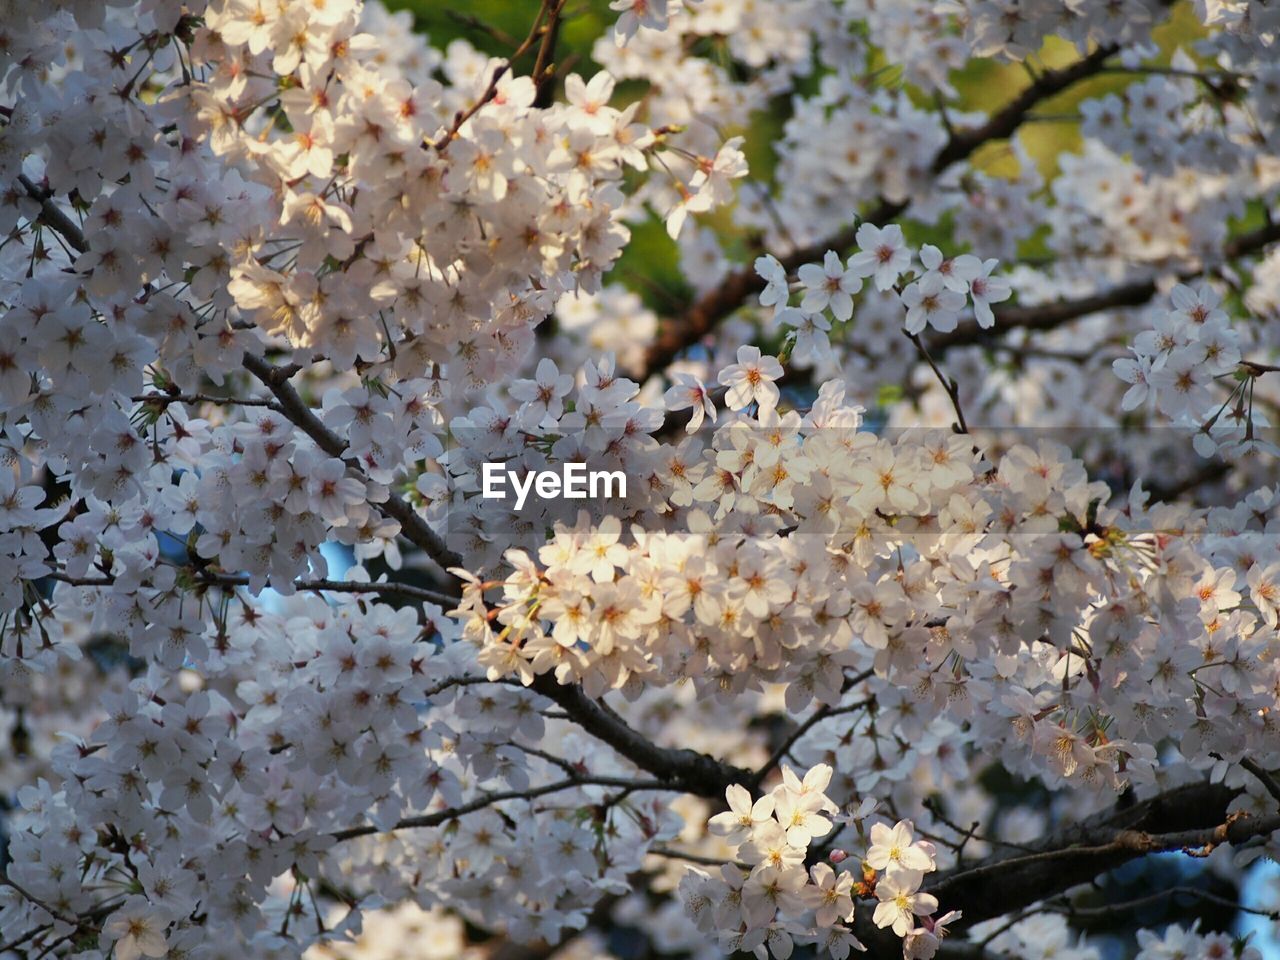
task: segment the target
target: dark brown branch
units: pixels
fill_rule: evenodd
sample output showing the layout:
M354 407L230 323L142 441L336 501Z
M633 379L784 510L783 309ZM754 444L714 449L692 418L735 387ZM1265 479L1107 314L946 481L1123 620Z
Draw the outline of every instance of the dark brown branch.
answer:
M1280 785L1272 774L1249 757L1243 757L1240 761L1240 766L1252 775L1276 801L1280 803Z
M38 926L18 935L16 938L6 943L0 943L0 955L10 952L28 941L33 939L42 933L52 929L52 924L48 923Z
M1158 291L1155 278L1125 283L1104 291L1077 298L1060 300L1041 305L1017 305L994 308L995 322L994 327L983 329L972 321L961 324L954 331L929 337L928 345L935 354L959 346L989 342L1013 329L1036 331L1051 330L1077 319L1100 311L1141 306L1151 301ZM1223 247L1223 258L1228 261L1258 252L1270 244L1280 240L1280 223L1270 223L1234 238ZM1187 269L1177 275L1184 282L1193 279L1203 272L1199 269Z
M870 697L854 703L835 707L825 705L815 711L792 731L767 760L752 776L752 785L757 790L771 771L781 763L798 741L802 738L815 726L828 718L865 709L875 703L874 697Z
M536 680L533 688L561 706L573 721L640 767L660 778L664 787L720 799L729 783L748 783L751 773L695 751L658 747L630 728L614 713L587 697L578 686L560 686L550 674ZM243 366L267 387L278 401L281 412L329 455L346 460L346 444L340 437L328 429L287 381L301 369L297 364L277 366L260 357L247 352L242 359ZM401 523L402 533L444 568L461 566L463 561L416 512L410 504L393 494L380 508ZM82 234L33 184L23 183L31 195L55 211L50 223L68 221L58 228L77 249L87 249Z
M1197 856L1222 843L1240 844L1280 829L1280 815L1259 818L1242 814L1228 815L1227 806L1240 791L1204 781L1178 787L1124 809L1108 810L1068 825L1017 850L991 856L978 863L927 878L925 890L938 898L941 911L963 910L963 918L952 927L958 931L985 920L1012 915L1012 923L1041 911L1026 909L1133 860L1155 852L1184 850ZM865 912L860 912L854 931L876 957L900 954L902 942L888 931L876 929ZM989 940L979 945L979 954Z
M548 20L541 29L543 33L532 74L532 78L537 88L535 106L544 109L550 106L555 71L554 58L562 24L562 12L567 0L553 0Z
M664 846L656 846L649 849L650 854L670 859L676 859L707 866L719 867L729 863L733 863L743 869L750 870L750 865L720 857L716 857L681 851Z
M1261 817L1227 813L1228 804L1240 792L1218 784L1195 783L1168 791L1126 809L1104 812L1070 825L1029 845L1031 851L999 854L970 867L946 872L926 886L938 898L943 910L963 909L965 926L1008 913L1054 895L1134 859L1156 852L1183 850L1198 853L1223 843L1238 844L1280 829L1280 815Z
M1010 136L1024 120L1033 106L1102 69L1105 60L1116 52L1116 47L1108 45L1063 68L1046 72L1008 104L980 125L955 131L931 164L932 173L940 174L953 164L965 160L980 146L988 142ZM680 317L664 322L653 345L648 350L641 376L642 380L664 369L677 355L709 333L715 325L764 288L764 282L749 266L729 275L721 284L688 307ZM818 243L795 250L779 260L789 274L803 264L820 260L828 250L844 250L855 244L856 224ZM862 221L881 225L895 218L907 209L909 202L881 201Z
M293 367L276 367L264 359L247 352L242 359L243 365L275 395L285 416L308 435L325 452L338 459L347 459L345 442L327 428L289 383L288 379L295 371ZM446 545L444 541L416 511L409 503L393 493L386 501L378 505L383 512L400 522L403 535L423 550L444 569L462 566L462 557Z
M945 375L936 362L923 342L919 334L906 333L907 337L914 345L918 354L928 365L950 399L956 418L953 428L957 433L965 434L969 432L959 395L959 384L955 379Z
M975 150L987 142L1009 138L1025 120L1035 106L1078 82L1098 73L1103 69L1105 61L1118 52L1118 46L1109 44L1097 48L1086 56L1062 68L1044 72L1008 104L979 126L963 129L952 136L934 160L933 171L940 173L952 164L967 158Z
M246 352L242 364L275 395L282 413L311 437L321 449L335 457L345 459L346 444L324 425L287 381L300 369L295 365L277 367L260 357ZM461 566L462 558L421 518L410 504L398 496L392 495L380 506L384 512L399 522L405 537L422 549L444 569ZM88 248L82 232L67 215L49 200L48 195L22 176L21 181L28 194L43 204L41 218L58 232L76 249L84 253Z
M50 904L36 897L10 878L7 870L0 870L0 886L8 886L14 890L27 901L42 909L51 916L64 923L80 926L79 920L60 911Z
M220 397L208 394L187 394L149 393L130 397L132 401L156 408L163 408L175 403L190 404L208 403L226 406L243 406L264 407L279 412L284 412L276 401L264 398L250 398Z
M476 16L449 9L444 9L443 14L449 19L465 27L487 36L503 46L514 49L519 46L520 41L498 28L485 22Z
M690 749L666 748L656 745L629 726L606 706L589 698L578 685L560 685L552 673L537 676L530 688L556 703L586 732L610 746L638 767L659 778L662 782L686 792L709 798L723 799L726 788L732 784L750 785L752 776L751 772Z
M1068 905L1059 911L1073 918L1091 920L1106 919L1159 902L1169 897L1189 896L1230 909L1268 918L1274 921L1280 921L1280 912L1253 908L1233 900L1196 887L1186 886L1174 886L1139 898L1098 907L1079 907Z
M31 198L40 202L42 206L40 220L57 232L78 252L83 253L89 249L81 228L59 207L53 203L48 192L39 188L24 175L19 175L18 180Z
M482 794L469 802L430 814L403 818L390 829L395 830L433 827L500 802L509 801L530 800L544 795L585 786L607 786L623 788L633 792L639 790L663 791L672 789L668 784L658 781L638 781L608 777L583 776L570 778L523 790L498 791ZM338 842L364 836L386 832L373 825L363 825L334 832L331 836Z
M300 369L297 365L275 366L261 357L246 352L242 364L275 395L282 413L311 437L322 450L337 458L345 458L346 444L324 425L287 381ZM381 507L385 513L398 521L406 538L422 549L443 568L461 566L462 559L417 513L409 503L394 494ZM82 232L59 207L53 204L46 193L25 177L19 177L25 190L43 204L41 219L62 235L72 247L82 252L88 249Z
M303 579L290 582L293 588L300 591L382 595L423 602L428 602L451 608L458 600L453 596L408 584L389 582L342 581L326 579ZM200 586L219 587L234 587L247 586L251 578L245 574L218 573L208 570L201 570L194 574L195 583ZM102 587L114 585L116 577L110 575L74 577L59 571L43 574L43 578L83 587Z

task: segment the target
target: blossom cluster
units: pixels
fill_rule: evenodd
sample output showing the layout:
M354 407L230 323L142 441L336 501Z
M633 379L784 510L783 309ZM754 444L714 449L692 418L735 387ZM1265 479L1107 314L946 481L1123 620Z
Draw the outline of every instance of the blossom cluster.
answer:
M794 343L790 355L798 365L829 368L835 359L830 339L831 322L824 315L828 310L837 323L848 323L853 315L853 296L861 291L865 280L872 281L879 294L894 293L904 311L902 329L911 338L929 329L945 334L956 330L965 307L971 304L974 322L982 329L990 329L996 321L990 305L1008 300L1012 291L1005 279L990 276L999 261L993 258L983 261L968 253L947 259L937 247L926 243L916 252L906 242L901 228L894 223L882 229L866 222L859 227L855 240L860 250L845 265L834 251L827 252L821 265L811 263L800 266L796 272L803 297L798 307L789 307L790 291L786 270L770 255L757 259L754 269L767 282L759 302L773 308L773 322L794 328ZM913 276L911 283L900 282L904 274Z
M629 532L618 517L557 525L553 538L535 553L507 549L499 564L511 570L499 584L473 577L463 593L464 634L476 644L491 679L514 675L526 683L547 672L594 692L685 678L719 698L782 682L789 709L841 702L848 676L868 669L888 676L916 702L955 713L1014 768L1101 786L1148 778L1159 738L1174 734L1189 754L1210 747L1234 753L1267 737L1273 681L1267 625L1274 617L1272 582L1278 558L1253 511L1268 519L1276 498L1268 491L1234 509L1198 514L1172 506L1147 507L1138 489L1121 509L1103 506L1107 491L1059 446L1019 446L987 461L967 435L917 429L882 438L862 428L861 413L830 383L807 414L776 412L769 361L745 355L723 378L758 409L722 419L706 449L694 437L673 445L626 441L611 452L624 471L646 478L647 503L632 506ZM626 397L636 386L593 367L578 395L578 412L599 401L603 382ZM1207 722L1206 704L1224 684L1231 692L1221 705L1243 719L1253 706L1256 719L1229 728ZM590 425L571 432L555 427L555 447L580 451L593 445ZM604 424L643 417L643 410L610 405L593 418ZM476 458L511 454L495 431L486 432L496 443L467 448ZM1152 606L1172 576L1185 585ZM993 672L979 666L1004 656L1009 661ZM508 517L493 526L519 532Z
M934 919L937 899L919 890L924 876L936 868L932 843L913 839L911 822L903 820L891 828L880 822L871 826L869 847L858 877L840 866L854 863L843 849L830 852L831 862L806 863L811 846L830 832L840 808L824 794L833 776L830 766L819 764L800 777L784 764L781 783L755 801L744 787L734 785L725 793L730 810L712 817L708 827L734 848L743 865L725 863L718 877L694 868L680 885L685 905L701 929L718 933L721 947L729 951L754 951L761 960L771 956L784 960L791 955L795 943L818 943L825 952L841 960L853 950L867 949L851 931L856 909L854 897L876 897L873 924L905 939L904 957L932 957L948 923L960 917L955 911Z
M235 660L255 664L257 678L239 680L225 697L217 688L170 689L158 668L104 699L105 718L85 740L57 752L51 770L64 786L56 791L46 782L24 787L6 874L34 899L16 896L4 901L5 926L59 921L106 903L104 936L133 938L137 950L158 957L152 946L188 950L214 928L241 929L248 950L276 950L286 945L272 932L304 893L327 883L367 899L375 875L377 894L451 905L478 923L506 923L515 937L558 939L565 927L578 927L594 902L639 863L604 859L594 831L581 829L578 812L603 800L608 786L626 779L582 774L533 747L548 735L534 696L517 689L477 685L469 646L450 643L451 622L430 608L425 629L412 609L327 605L322 599L297 597L282 614L259 613L253 626L239 633ZM640 794L601 813L600 827L637 857L675 832L673 816L651 795ZM477 786L513 791L516 800L449 825L454 808ZM416 818L425 826L440 823L433 846L406 845L392 832ZM288 623L289 648L253 639L275 637ZM360 922L349 906L335 933ZM526 792L550 797L546 802L518 799ZM439 654L423 633L447 643ZM131 844L139 837L153 838L146 850ZM78 861L93 851L86 877Z
M37 956L94 959L341 956L364 935L423 924L453 957L470 955L472 934L607 954L593 927L625 923L661 952L713 958L730 947L782 958L804 943L836 956L891 937L909 960L945 953L948 925L986 949L1096 958L1038 887L957 914L942 892L1018 867L1000 858L1030 844L1051 860L1056 828L1125 810L1164 809L1191 795L1207 838L1168 835L1237 883L1254 857L1280 853L1275 772L1280 766L1280 499L1269 440L1280 338L1280 134L1275 5L1255 0L1195 0L1196 35L1166 52L1160 0L613 0L615 19L582 64L554 52L575 8L544 0L528 36L494 58L464 39L440 49L373 0L0 0L0 944ZM626 501L575 517L480 497L479 465L496 462L519 474L583 461L633 478ZM688 290L630 289L623 249L650 220ZM1006 106L973 110L956 68L978 57L1028 83ZM1179 927L1138 938L1145 957L1224 953L1222 937ZM1022 131L1040 122L1077 124L1081 147L1044 164ZM1119 85L1060 116L1033 110L1103 71ZM981 785L993 766L1048 800L998 798ZM1056 68L1035 56L1051 35L1074 43L1080 57ZM1187 447L1232 461L1205 478L1185 469ZM754 144L760 112L786 103L775 137ZM976 152L1007 140L995 165Z
M1265 438L1271 424L1264 410L1254 408L1255 379L1273 368L1242 359L1242 336L1228 321L1219 296L1213 289L1202 285L1197 291L1181 284L1171 292L1173 310L1157 318L1154 327L1137 335L1132 346L1133 357L1115 360L1113 367L1117 376L1131 384L1121 403L1125 410L1152 403L1173 422L1194 433L1193 448L1207 458L1219 452L1230 455L1261 451L1280 455L1280 446ZM1216 389L1220 381L1229 377L1223 389Z

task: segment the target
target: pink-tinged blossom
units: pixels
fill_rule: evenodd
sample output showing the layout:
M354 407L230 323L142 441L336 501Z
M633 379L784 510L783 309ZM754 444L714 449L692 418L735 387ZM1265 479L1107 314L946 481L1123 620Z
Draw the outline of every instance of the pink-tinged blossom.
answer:
M892 224L882 228L865 222L858 229L856 239L860 252L849 259L849 268L862 277L872 277L878 290L885 291L891 289L901 274L911 266L912 254L898 225Z
M727 367L720 373L719 383L727 388L725 399L726 405L732 410L740 410L753 403L757 403L762 417L775 408L781 394L774 382L782 377L783 369L775 357L763 355L756 346L746 345L739 348L737 354L737 363Z

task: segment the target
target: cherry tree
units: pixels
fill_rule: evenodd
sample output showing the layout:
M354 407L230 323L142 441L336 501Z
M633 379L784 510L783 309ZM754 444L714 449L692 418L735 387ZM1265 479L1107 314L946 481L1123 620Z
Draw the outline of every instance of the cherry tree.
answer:
M1210 906L1274 925L1259 863L1280 853L1280 492L1272 427L1280 393L1280 4L1270 0L642 0L528 3L523 37L462 15L472 38L437 43L373 0L0 0L0 738L0 957L154 958L603 957L640 943L648 956L1099 958L1090 923L1113 922L1137 957L1261 957L1258 943L1201 925L1185 911ZM591 502L486 497L485 464L521 478L579 463L626 477L626 496ZM563 35L603 11L609 20L586 58L566 54ZM673 256L676 281L647 280L636 257ZM1127 895L1117 877L1145 863L1163 882ZM1067 128L1047 156L1036 132Z

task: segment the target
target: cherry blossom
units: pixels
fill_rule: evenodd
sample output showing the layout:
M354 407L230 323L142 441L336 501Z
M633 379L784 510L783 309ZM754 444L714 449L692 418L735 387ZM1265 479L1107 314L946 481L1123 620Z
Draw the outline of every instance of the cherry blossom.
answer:
M727 388L726 401L731 410L740 410L752 403L757 403L763 417L777 406L780 393L774 382L782 376L783 370L776 358L762 355L758 347L748 345L738 348L737 363L727 367L720 373L719 382Z
M691 409L690 420L686 427L686 433L697 433L708 416L714 424L716 413L715 407L707 388L699 379L691 374L678 372L673 374L674 384L663 394L667 409L674 412L686 409Z
M895 224L882 228L865 222L858 228L857 243L861 251L849 260L849 267L860 276L873 277L877 289L884 291L890 289L899 277L910 265L911 251L906 247L901 227Z
M467 16L447 44L376 1L0 0L0 953L47 958L359 957L380 951L474 959L534 949L601 958L626 945L652 956L1003 956L1095 960L1105 949L1086 920L1100 911L1136 956L1261 957L1260 940L1202 931L1190 912L1259 903L1263 860L1280 854L1280 557L1273 421L1280 406L1280 72L1274 58L1280 11L1256 0L1009 2L1000 1L614 0L603 21L580 5L541 0L513 34ZM493 498L484 489L487 465L523 482L581 467L626 479L626 496ZM1180 864L1179 880L1126 903L1111 880L1126 864ZM1177 910L1179 924L1145 930L1150 907Z
M928 894L918 892L924 872L894 865L877 884L876 892L879 902L875 908L874 921L879 927L891 927L896 935L905 937L915 925L915 915L928 915L937 908L937 900Z
M806 291L800 308L810 314L817 313L829 307L837 320L846 321L852 316L853 306L852 295L858 293L862 286L862 280L853 268L846 269L834 251L828 251L821 268L810 264L802 265L797 272L800 280L805 286Z
M103 928L104 938L114 943L114 954L124 960L137 960L142 956L154 958L166 956L170 949L164 932L169 920L141 897L133 897L112 914L112 918Z

